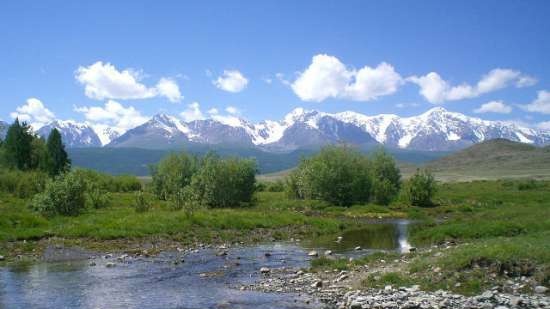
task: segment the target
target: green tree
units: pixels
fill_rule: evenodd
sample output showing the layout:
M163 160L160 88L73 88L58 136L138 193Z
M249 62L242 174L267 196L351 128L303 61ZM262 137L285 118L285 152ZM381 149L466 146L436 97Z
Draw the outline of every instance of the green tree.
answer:
M222 159L218 156L214 154L209 154L202 159L200 170L192 176L191 187L192 192L186 192L187 196L191 196L198 201L200 205L210 207L235 207L251 201L255 188L256 163L254 160L233 158Z
M435 180L433 176L428 170L424 169L417 169L416 173L413 176L409 181L407 190L407 194L411 205L416 206L427 207L433 205L432 198L436 191L436 184Z
M291 174L287 184L292 195L298 198L307 199L316 199L323 200L336 205L350 206L354 203L364 203L369 201L372 183L371 170L371 165L367 157L358 151L348 146L326 146L316 155L307 159L303 159L299 165Z
M16 118L13 124L8 129L5 140L4 151L4 160L8 167L23 170L28 170L32 168L32 143L34 138L30 126L24 122L22 123Z
M382 149L374 153L372 161L373 183L373 199L375 203L382 205L387 205L398 196L401 185L401 176L400 171L395 162L394 158Z
M69 168L71 163L69 159L63 143L61 135L55 127L50 133L47 140L48 168L48 172L53 176L57 175L65 171Z
M199 161L197 157L181 152L180 154L170 154L159 162L159 164L151 168L152 180L152 185L153 191L158 198L164 200L168 200L178 191L191 183L191 176L196 173L199 167Z

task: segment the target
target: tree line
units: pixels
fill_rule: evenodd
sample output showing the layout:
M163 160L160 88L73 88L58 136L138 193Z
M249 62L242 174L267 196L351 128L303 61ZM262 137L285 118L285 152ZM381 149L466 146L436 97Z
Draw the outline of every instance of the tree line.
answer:
M15 119L14 123L9 126L5 139L0 142L0 161L3 166L9 169L13 169L23 171L36 170L45 172L52 176L55 176L70 169L71 162L65 150L61 135L57 129L53 128L46 140L35 134L30 126L25 122L20 122L19 119Z

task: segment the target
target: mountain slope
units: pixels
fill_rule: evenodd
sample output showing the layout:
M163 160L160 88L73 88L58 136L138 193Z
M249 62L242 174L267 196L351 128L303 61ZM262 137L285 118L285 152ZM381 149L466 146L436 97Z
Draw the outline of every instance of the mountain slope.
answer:
M40 128L37 132L38 135L42 137L47 138L52 130L55 128L59 131L62 137L62 140L66 147L70 148L91 147L98 147L102 146L101 141L93 129L93 128L85 124L79 123L69 120L61 121L63 120L56 120Z
M187 144L189 131L188 127L179 120L177 118L163 114L158 114L145 123L124 133L110 142L107 146L114 147L156 149L164 149L179 148Z
M148 122L125 133L111 142L110 147L131 147L161 149L177 148L192 142L209 145L238 145L246 147L256 147L265 151L286 152L298 149L316 149L326 144L343 143L358 145L370 145L381 144L389 148L437 151L453 151L463 149L474 144L497 138L502 138L535 145L544 145L550 143L550 132L523 127L510 123L484 120L445 110L437 106L420 115L411 117L402 117L386 114L370 116L350 111L332 114L300 108L296 108L279 121L268 120L253 124L236 117L217 117L213 119L199 120L186 123L174 117L160 114L155 116Z
M518 142L511 141L503 139L493 139L470 147L426 164L426 167L433 171L442 178L455 178L460 177L464 179L475 178L528 177L526 176L546 178L550 176L550 147L538 147Z

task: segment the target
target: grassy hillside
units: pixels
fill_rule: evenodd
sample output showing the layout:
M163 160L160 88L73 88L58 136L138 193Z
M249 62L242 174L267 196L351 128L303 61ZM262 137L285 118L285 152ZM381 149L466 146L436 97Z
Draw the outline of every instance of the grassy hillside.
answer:
M550 147L541 148L526 144L502 139L497 139L474 145L466 149L433 161L425 165L433 171L439 179L446 180L492 179L501 178L516 178L526 177L546 179L550 178ZM410 173L410 169L404 171L404 174Z

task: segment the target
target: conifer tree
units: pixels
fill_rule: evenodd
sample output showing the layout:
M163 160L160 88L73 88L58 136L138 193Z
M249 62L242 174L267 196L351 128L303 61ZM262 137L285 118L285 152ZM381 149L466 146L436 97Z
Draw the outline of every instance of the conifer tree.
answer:
M66 152L63 144L61 135L58 130L54 128L50 133L47 140L48 166L49 164L48 172L52 175L57 175L69 168L71 162L70 161Z
M32 168L32 143L34 137L29 126L24 122L20 123L17 118L12 125L8 129L6 136L4 147L4 151L5 161L8 167L15 168L22 170L27 170Z

